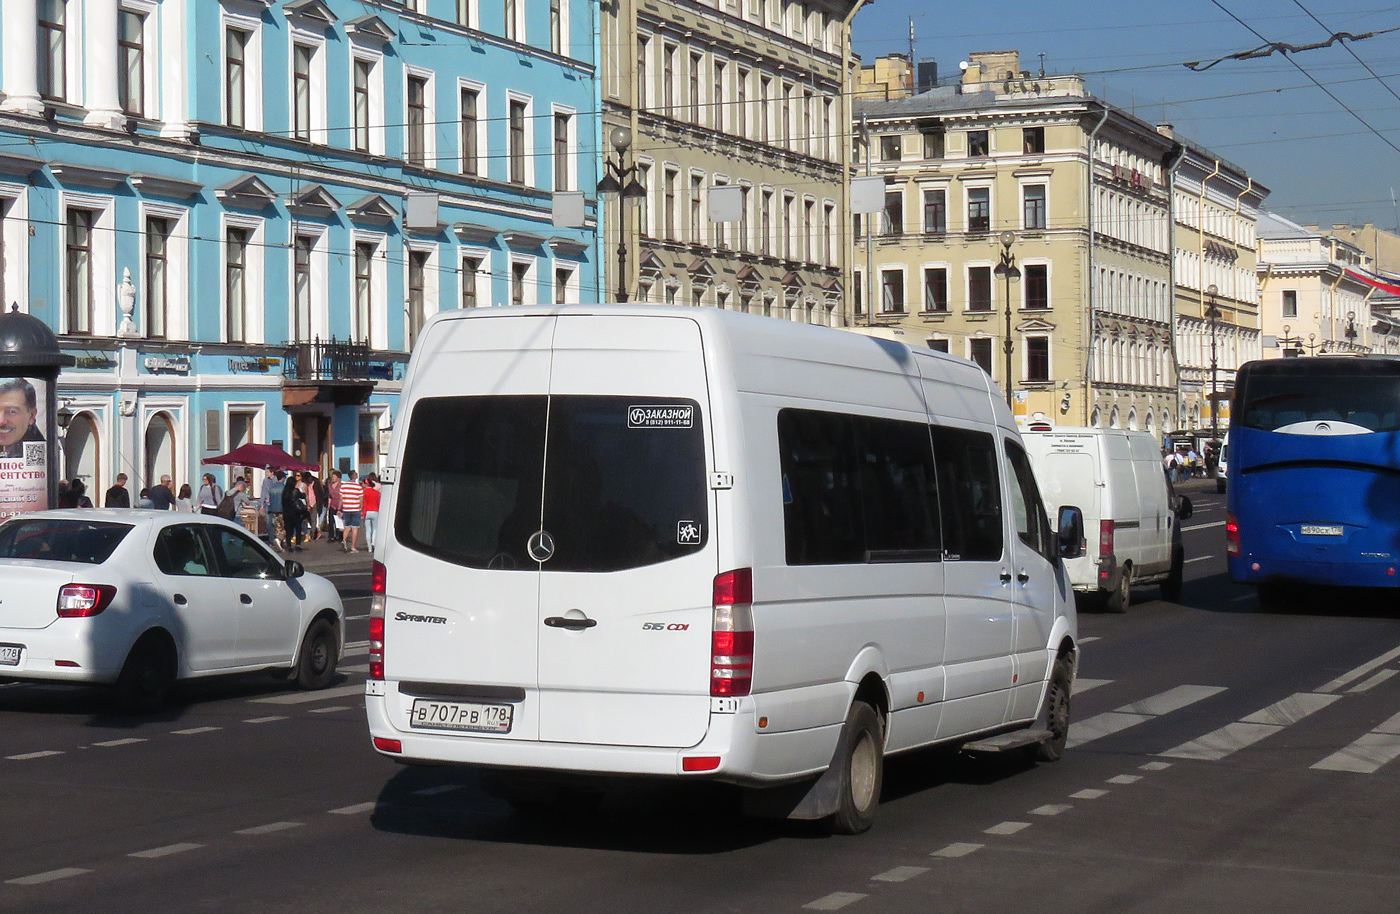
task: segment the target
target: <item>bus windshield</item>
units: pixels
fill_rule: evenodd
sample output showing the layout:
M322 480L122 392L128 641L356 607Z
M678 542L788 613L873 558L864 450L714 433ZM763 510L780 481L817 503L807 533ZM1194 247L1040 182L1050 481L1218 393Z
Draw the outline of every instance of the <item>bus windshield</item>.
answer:
M1325 421L1346 423L1371 432L1388 432L1400 429L1400 363L1388 363L1383 370L1358 358L1346 364L1300 366L1296 373L1278 370L1242 372L1236 421L1245 428L1274 431L1299 423Z

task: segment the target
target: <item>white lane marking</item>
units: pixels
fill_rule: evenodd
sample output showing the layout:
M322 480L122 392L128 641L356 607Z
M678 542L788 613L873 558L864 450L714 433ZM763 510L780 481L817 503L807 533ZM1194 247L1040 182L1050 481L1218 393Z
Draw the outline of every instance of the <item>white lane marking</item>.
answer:
M838 910L866 897L866 894L847 892L835 892L807 904L803 905L803 909L811 910L828 911Z
M275 715L271 716L247 719L242 722L249 724L259 724L289 719L286 716Z
M338 698L353 694L363 694L365 686L361 683L354 685L346 685L317 691L285 693L250 700L250 703L261 703L279 705L296 705Z
M907 881L928 871L928 868L911 866L899 866L880 874L871 877L872 881L893 882L897 883Z
M34 752L8 756L6 758L9 760L29 760L64 754L61 750L43 750Z
M1101 640L1101 636L1087 636L1089 637L1080 638L1078 643L1083 644L1090 643Z
M210 732L214 732L222 729L222 727L210 726L201 726L182 730L170 731L175 735L196 735Z
M1257 594L1247 594L1233 598L1231 598L1230 602L1243 602L1249 600L1256 599Z
M1030 811L1030 814L1044 816L1054 816L1070 810L1073 808L1071 804L1051 804L1038 807Z
M1006 821L986 829L985 828L984 833L993 835L1004 836L1015 834L1025 829L1030 827L1031 823L1027 822L1013 821Z
M958 842L950 844L939 850L932 853L930 856L945 858L957 858L965 856L983 848L984 844Z
M1384 682L1397 674L1400 670L1387 668L1379 671L1370 677L1347 690L1350 693L1361 693L1367 691Z
M1084 678L1075 678L1072 688L1072 695L1076 696L1112 682L1114 680Z
M1182 532L1226 526L1227 521L1222 521L1186 526L1180 528Z
M1219 556L1211 555L1204 556L1201 556L1185 560L1184 564L1190 564L1219 558Z
M1214 761L1254 744L1338 700L1342 696L1311 693L1297 693L1233 723L1162 753L1166 757Z
M1371 774L1400 755L1400 714L1396 714L1346 747L1309 767L1315 769Z
M281 821L235 831L235 834L256 836L278 832L302 826L304 823L287 821Z
M144 859L154 859L202 848L202 844L184 842L131 853L126 856Z
M1141 775L1129 775L1123 774L1107 779L1106 783L1117 785L1130 785L1142 779Z
M1138 767L1141 770L1155 772L1165 770L1171 767L1172 763L1156 761L1152 762L1148 762Z
M20 885L36 885L81 875L92 872L88 869L69 867L23 877L7 880L7 884Z
M342 815L356 815L372 811L376 808L377 802L367 802L330 810L329 814Z
M1400 656L1400 646L1345 673L1315 691L1322 693L1329 693L1334 692Z
M458 790L460 789L460 785L439 785L414 791L413 794L421 796L431 796Z
M1090 788L1082 790L1070 795L1070 799L1092 800L1107 795L1109 791L1101 789Z
M112 740L97 742L91 745L96 747L109 748L117 747L146 742L147 740L143 738L122 738Z
M351 706L332 706L322 708L310 709L308 713L316 713L318 714L335 712L347 710L351 710Z
M1222 687L1183 685L1151 697L1072 724L1066 747L1076 747L1177 710L1225 691Z

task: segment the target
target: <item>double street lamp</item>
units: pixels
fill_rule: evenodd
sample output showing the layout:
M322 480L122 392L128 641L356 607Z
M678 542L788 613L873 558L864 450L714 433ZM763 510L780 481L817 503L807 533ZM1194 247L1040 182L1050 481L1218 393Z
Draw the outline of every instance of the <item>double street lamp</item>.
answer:
M994 269L995 274L1003 277L1005 282L1005 337L1004 342L1005 376L1004 383L1007 406L1014 411L1012 382L1013 360L1012 313L1011 282L1020 279L1021 273L1016 264L1016 259L1010 248L1016 239L1015 233L1007 229L997 237L1001 245L1000 260Z
M635 162L627 165L626 154L632 143L632 131L623 125L612 130L609 136L610 143L615 151L615 159L604 158L605 175L597 185L597 192L601 194L619 194L618 221L619 237L617 251L618 262L617 301L622 304L628 301L626 228L625 215L627 204L634 204L645 198L646 190L638 180L639 167Z

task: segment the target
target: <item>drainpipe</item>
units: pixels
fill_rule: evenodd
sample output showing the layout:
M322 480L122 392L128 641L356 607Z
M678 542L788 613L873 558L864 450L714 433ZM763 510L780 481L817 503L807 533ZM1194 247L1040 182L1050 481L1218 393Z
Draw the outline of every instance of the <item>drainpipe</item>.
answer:
M857 0L842 22L842 53L840 79L840 105L841 119L839 123L848 125L854 122L851 113L855 85L847 85L850 78L851 39L851 24L855 16L865 4L866 0ZM840 160L842 172L842 211L844 219L849 220L851 216L851 204L850 181L852 174L850 159L852 143L843 137ZM852 289L853 273L849 248L844 244L839 247L845 253L842 266L842 277L845 301L849 303ZM842 324L849 327L853 322L853 315L846 313L848 307L843 307ZM868 171L870 154L867 146L866 157ZM872 304L867 300L867 309Z
M1251 193L1253 189L1253 181L1252 177L1247 176L1247 186L1236 198L1235 210L1238 217L1242 212L1242 201L1243 197ZM1236 356L1234 368L1237 372L1241 361L1239 349L1240 338L1239 327L1239 310L1237 307L1236 312L1235 330L1236 340ZM1262 334L1262 329L1259 329L1259 333Z
M1095 139L1109 117L1110 111L1105 101L1100 121L1088 135L1088 178L1086 182L1086 208L1088 235L1086 288L1087 292L1088 314L1085 352L1086 360L1084 371L1084 425L1088 427L1091 412L1093 363L1096 334L1096 302L1094 293L1096 278L1094 267L1095 231L1094 189L1095 185Z
M1163 161L1167 176L1168 220L1169 227L1168 258L1170 300L1169 325L1169 348L1174 380L1174 414L1180 423L1181 407L1180 359L1177 346L1176 319L1177 279L1175 263L1176 235L1175 187L1178 170L1184 158L1185 148L1182 144L1173 142L1173 147ZM1170 430L1163 427L1164 438Z
M1212 173L1202 180L1198 203L1197 217L1198 221L1198 301L1203 322L1205 318L1206 306L1205 301L1205 290L1208 285L1205 275L1205 230L1204 205L1209 182L1220 174L1222 169L1222 162L1217 158L1214 164L1214 169ZM1203 379L1200 398L1204 399L1206 386ZM1215 380L1213 369L1211 381Z

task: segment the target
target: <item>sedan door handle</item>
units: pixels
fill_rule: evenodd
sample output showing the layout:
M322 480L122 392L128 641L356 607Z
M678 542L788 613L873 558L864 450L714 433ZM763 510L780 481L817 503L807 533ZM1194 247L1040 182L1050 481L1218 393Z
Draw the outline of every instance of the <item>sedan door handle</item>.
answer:
M597 625L597 621L589 618L573 618L558 616L553 617L548 617L544 619L544 624L549 627L570 629L571 630L582 630L593 627Z
M1029 574L1024 571L1017 574L1017 579L1019 583L1024 584L1028 582L1030 578Z
M244 604L251 604L253 601L251 597L247 594L240 594L240 602Z
M178 605L187 605L187 598L182 594L176 592L173 596L173 601Z

